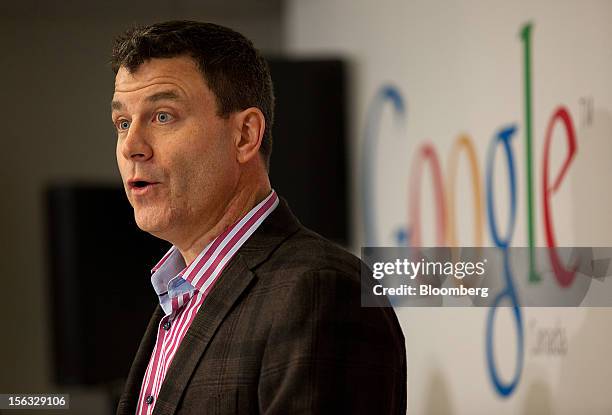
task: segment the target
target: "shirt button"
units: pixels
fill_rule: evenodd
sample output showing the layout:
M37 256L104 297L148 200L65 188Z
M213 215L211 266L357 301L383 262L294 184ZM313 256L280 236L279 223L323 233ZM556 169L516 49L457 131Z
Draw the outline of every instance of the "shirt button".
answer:
M171 323L169 320L165 322L163 326L164 330L168 331L171 327Z
M149 405L152 404L154 400L153 396L149 395L149 397L148 395L145 402Z

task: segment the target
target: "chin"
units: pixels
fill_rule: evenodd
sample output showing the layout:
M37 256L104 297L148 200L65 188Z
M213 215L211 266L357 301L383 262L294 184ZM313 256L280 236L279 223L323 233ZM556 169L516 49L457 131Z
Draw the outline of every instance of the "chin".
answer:
M137 225L141 230L151 234L157 236L163 233L165 229L167 229L169 222L168 220L158 213L157 212L135 211L135 220Z

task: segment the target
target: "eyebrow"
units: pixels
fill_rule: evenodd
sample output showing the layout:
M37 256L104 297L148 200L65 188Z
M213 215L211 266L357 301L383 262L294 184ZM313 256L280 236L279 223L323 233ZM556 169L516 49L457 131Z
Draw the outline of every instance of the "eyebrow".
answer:
M155 102L163 100L172 100L176 101L180 100L180 97L178 93L172 90L168 90L170 91L162 91L154 94L146 98L147 103L148 102Z
M147 102L152 103L164 100L180 101L181 99L180 95L176 92L172 90L166 91L161 91L149 96L144 100ZM125 107L122 102L113 100L111 103L111 110L121 110Z
M111 109L114 111L122 110L124 106L120 101L115 101L114 99L111 103Z

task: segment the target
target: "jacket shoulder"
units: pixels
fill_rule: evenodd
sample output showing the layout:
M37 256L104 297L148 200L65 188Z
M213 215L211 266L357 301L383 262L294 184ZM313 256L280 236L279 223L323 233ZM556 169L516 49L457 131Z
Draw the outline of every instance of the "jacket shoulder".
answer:
M256 274L282 273L295 276L308 274L323 270L335 272L355 280L359 279L361 267L361 261L357 257L336 244L316 233L301 226L300 229L285 239L257 269Z

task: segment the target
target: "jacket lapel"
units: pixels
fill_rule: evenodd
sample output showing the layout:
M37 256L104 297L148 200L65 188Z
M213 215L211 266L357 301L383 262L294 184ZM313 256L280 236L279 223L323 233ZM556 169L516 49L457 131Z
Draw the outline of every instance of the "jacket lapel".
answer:
M199 311L185 335L172 361L165 378L173 380L163 382L154 410L155 415L167 415L174 414L178 403L191 376L213 336L228 312L255 276L252 274L238 253L220 276L215 285L204 301Z

